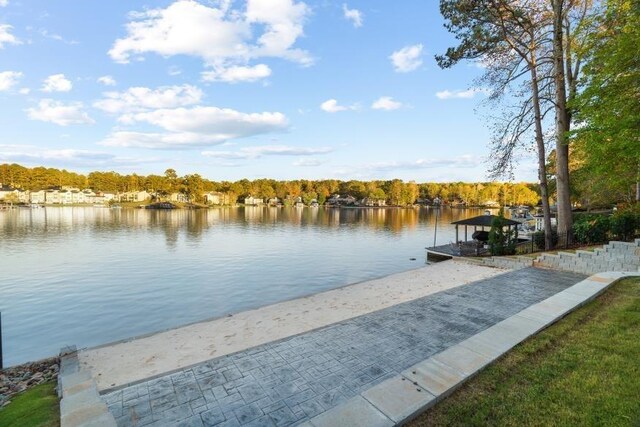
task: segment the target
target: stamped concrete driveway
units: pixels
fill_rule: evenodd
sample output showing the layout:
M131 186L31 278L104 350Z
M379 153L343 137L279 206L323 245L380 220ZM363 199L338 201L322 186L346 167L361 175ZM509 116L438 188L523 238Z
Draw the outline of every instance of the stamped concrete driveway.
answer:
M468 284L299 335L208 361L193 367L104 394L103 398L120 426L286 426L299 424L337 405L415 364L584 279L585 275L532 268L525 268Z

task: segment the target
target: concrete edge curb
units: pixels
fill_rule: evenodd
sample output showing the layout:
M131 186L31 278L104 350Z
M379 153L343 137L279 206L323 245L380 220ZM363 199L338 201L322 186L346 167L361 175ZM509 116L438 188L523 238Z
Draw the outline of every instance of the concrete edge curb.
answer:
M60 355L60 368L58 377L57 392L60 399L60 419L61 427L91 427L95 426L116 427L115 419L108 409L104 401L100 398L95 381L92 377L91 373L80 368L76 346L61 348Z
M639 272L603 272L591 276L556 294L431 357L411 367L400 374L372 387L338 406L316 416L302 426L325 427L341 425L358 426L391 426L404 424L445 398L491 363L528 338L594 299L615 283L624 278L640 276Z

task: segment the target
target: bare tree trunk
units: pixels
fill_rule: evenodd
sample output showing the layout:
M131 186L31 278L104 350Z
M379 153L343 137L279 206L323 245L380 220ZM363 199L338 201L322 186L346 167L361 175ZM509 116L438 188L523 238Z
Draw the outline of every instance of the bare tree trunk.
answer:
M568 164L569 154L569 147L567 141L568 121L566 95L564 61L563 28L563 0L552 0L553 16L553 52L555 95L556 125L556 161L558 234L566 236L569 240L572 227L572 216L570 195L569 168Z
M636 203L640 203L640 162L638 165L638 169L636 183L636 194L635 199Z
M534 110L535 119L535 138L537 147L538 161L538 174L543 213L545 244L545 250L549 250L553 248L550 211L546 167L546 158L541 119L541 115L538 80L537 75L535 54L532 52L532 59L530 68L531 74L532 101Z

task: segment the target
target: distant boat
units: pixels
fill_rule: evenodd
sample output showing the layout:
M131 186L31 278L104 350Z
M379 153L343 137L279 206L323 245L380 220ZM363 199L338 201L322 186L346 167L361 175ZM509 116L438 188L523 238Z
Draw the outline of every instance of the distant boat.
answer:
M511 207L504 207L507 214L505 217L512 220L522 223L528 222L534 220L534 218L530 211L530 208L526 206L515 206Z
M525 206L514 206L510 207L505 207L505 217L512 220L521 223L517 228L520 233L525 234L530 233L536 230L536 219L531 213L529 207Z
M113 204L115 205L111 205L110 208L113 209L121 209L122 207L122 206L118 204Z
M163 209L161 210L175 209L178 207L177 206L169 202L157 202L159 203L154 203L146 206L146 209Z

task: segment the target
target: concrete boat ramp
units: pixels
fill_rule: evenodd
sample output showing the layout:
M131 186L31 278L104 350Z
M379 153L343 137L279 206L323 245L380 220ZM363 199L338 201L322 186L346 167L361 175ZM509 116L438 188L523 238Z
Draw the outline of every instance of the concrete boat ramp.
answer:
M390 292L385 307L369 306L370 311L354 316L343 313L343 319L319 326L317 320L306 323L302 332L285 328L289 335L220 356L154 373L142 364L142 375L131 365L123 364L121 373L110 366L135 355L122 353L120 357L111 351L126 343L82 351L66 358L78 357L69 372L61 372L61 383L73 375L91 386L78 386L78 381L67 381L70 390L62 390L63 400L83 402L73 394L89 388L92 399L99 394L98 411L101 421L96 425L90 416L83 417L73 405L66 405L66 413L62 414L63 425L178 426L388 426L400 424L447 395L468 378L519 343L601 292L625 273L601 273L588 279L582 274L534 268L507 271L446 261L444 267L430 266L407 273L416 282L403 288L404 300ZM458 269L468 279L440 286L426 286L438 269ZM191 338L193 346L200 348L207 343L206 338ZM376 289L393 289L392 280L378 283ZM328 300L338 307L345 301L332 294ZM359 295L346 287L341 292L357 300ZM111 362L101 366L99 354L111 356ZM306 301L305 314L313 312L313 303ZM191 362L173 358L174 366ZM418 292L420 281L428 291ZM250 315L245 321L259 321ZM112 421L105 425L105 415ZM180 333L178 329L164 333Z

